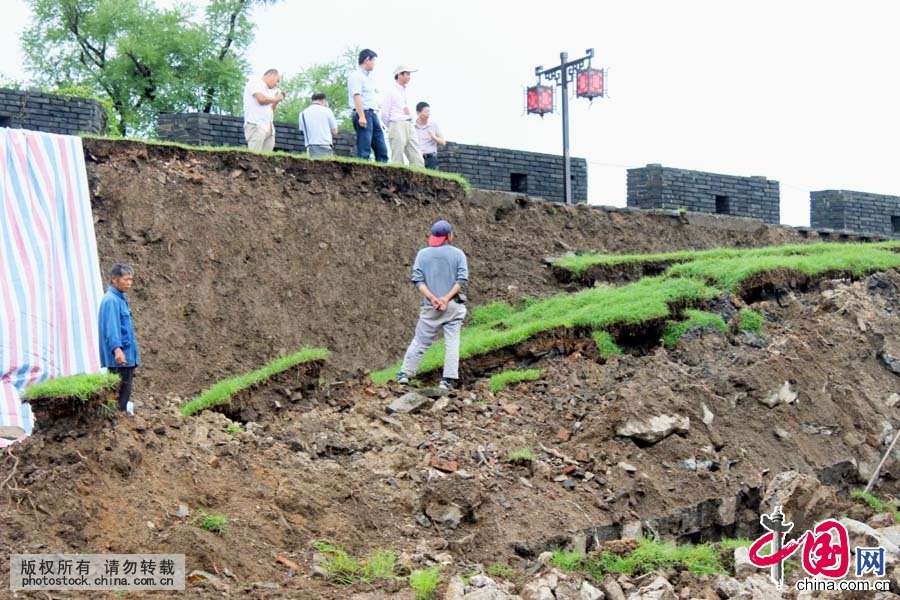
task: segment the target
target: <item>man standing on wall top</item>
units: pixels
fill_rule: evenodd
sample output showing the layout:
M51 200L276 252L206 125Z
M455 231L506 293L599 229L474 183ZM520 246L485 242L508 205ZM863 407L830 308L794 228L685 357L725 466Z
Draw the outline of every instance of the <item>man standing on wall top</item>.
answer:
M273 151L275 143L274 113L279 103L285 98L285 94L277 87L280 82L279 72L275 69L268 69L261 79L251 78L245 86L243 94L244 134L249 149L259 151Z
M330 156L334 154L333 145L333 136L338 135L338 128L333 112L328 106L327 96L321 92L316 92L311 96L312 103L299 116L299 127L303 134L305 143L308 153L311 158Z
M414 125L418 138L419 146L423 156L425 167L430 169L439 170L438 149L438 145L445 146L447 142L442 136L440 129L436 123L430 121L430 105L423 101L416 104L417 119Z
M446 220L439 220L432 225L429 245L418 252L414 262L411 281L424 298L413 340L408 348L400 371L397 375L397 381L402 384L409 384L409 377L414 376L424 355L443 329L445 339L445 353L442 379L438 387L447 390L453 389L458 376L460 338L462 323L467 312L461 293L468 283L467 258L463 251L451 245L453 238L452 226Z
M391 162L395 163L404 164L404 155L410 165L424 166L424 161L419 147L418 138L413 127L413 116L407 98L407 88L412 73L417 71L411 67L402 65L395 68L394 73L395 84L391 88L386 97L382 110L382 119L387 129L391 152Z
M118 398L118 409L134 416L133 404L130 399L135 368L139 365L139 353L133 325L131 312L126 294L133 286L133 270L131 266L123 264L116 264L111 268L110 285L101 302L99 313L99 330L101 366L106 367L109 372L119 375L121 379Z
M376 162L388 162L388 155L383 130L377 114L378 104L371 72L374 68L377 54L370 49L364 49L359 53L358 60L359 68L348 75L348 96L350 105L354 110L352 121L356 134L357 156L364 159L369 159L373 150Z

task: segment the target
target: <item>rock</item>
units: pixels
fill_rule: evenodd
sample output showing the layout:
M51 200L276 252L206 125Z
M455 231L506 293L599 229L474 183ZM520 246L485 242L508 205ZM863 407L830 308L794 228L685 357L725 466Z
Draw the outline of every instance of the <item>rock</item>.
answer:
M714 420L715 416L707 406L704 402L702 408L703 415L702 420L705 425L710 426Z
M896 523L892 513L882 513L869 518L866 523L870 526L876 529L887 528L893 527Z
M190 515L190 510L187 506L183 504L179 504L175 513L175 516L179 518L183 518Z
M689 417L674 415L659 415L644 419L631 419L620 425L616 431L617 435L634 439L650 444L656 443L674 433L685 434L689 431L690 423Z
M559 441L564 442L568 442L571 436L571 432L564 428L560 428L557 433L557 437Z
M521 600L555 600L555 597L551 588L546 585L540 585L536 582L535 582L524 585L520 592Z
M734 549L734 572L737 577L741 577L746 575L750 575L758 573L758 568L751 563L749 557L749 548L740 547Z
M447 397L443 397L435 400L429 411L434 414L440 413L446 410L450 403L450 399Z
M426 508L425 513L429 518L437 524L448 528L456 529L459 525L464 515L458 506L452 505L446 505L432 504Z
M864 523L848 518L843 518L839 521L847 528L851 549L857 546L872 547L882 546L885 550L885 560L886 564L893 564L900 561L900 547L891 540L890 537L882 532L887 530L877 530Z
M616 465L620 468L629 473L633 473L637 471L637 468L629 463L622 461Z
M779 426L774 426L773 430L775 437L782 440L786 440L790 438L790 433L783 428Z
M471 578L469 582L469 586L477 588L482 588L488 586L492 586L496 587L496 582L492 579L483 574L479 574Z
M512 597L506 592L496 587L485 587L466 594L463 598L465 600L511 600Z
M421 406L429 401L428 398L416 392L409 392L395 399L387 408L388 412L401 414L412 413L418 410Z
M444 594L444 600L464 600L465 592L465 586L462 579L458 574L451 579Z
M895 407L900 401L900 394L896 393L892 393L885 401L887 407Z
M641 600L678 600L673 587L664 577L659 576L648 585L638 588L636 592L630 595L633 598L638 598Z
M209 584L217 590L224 591L229 590L229 585L216 575L202 570L193 570L186 576L186 583L193 584Z
M878 529L877 531L878 535L884 539L895 545L900 546L900 525L892 525L894 526Z
M797 393L791 389L790 382L785 381L779 390L765 398L758 400L764 405L773 408L780 404L791 404L797 399Z
M458 465L457 461L449 460L441 457L433 456L430 461L430 466L435 469L447 473L452 473L458 470Z
M603 592L590 584L585 579L582 583L578 596L579 600L604 600L605 596Z
M643 535L643 523L639 520L633 520L623 524L621 532L621 537L627 539L637 539Z
M757 574L748 576L743 582L727 576L721 575L715 580L716 592L720 598L728 599L751 600L763 599L772 600L783 598L790 593L789 586L785 585L782 591L778 590L772 582L768 575Z
M836 501L833 489L823 486L815 477L794 471L787 471L776 475L767 487L760 504L760 510L768 514L772 512L776 506L781 506L786 520L794 523L794 531L800 533L815 526L815 517L819 515L818 506L823 503L832 503Z
M556 600L578 600L580 596L580 583L572 580L565 580L559 582L558 586L555 588L554 593Z
M146 524L147 528L151 530L154 530L156 527L153 521L147 521Z
M281 586L279 584L270 582L253 582L250 586L254 589L262 589L275 590L280 589Z
M606 597L606 600L626 600L624 592L618 582L611 577L606 577L601 585L601 589L604 593Z

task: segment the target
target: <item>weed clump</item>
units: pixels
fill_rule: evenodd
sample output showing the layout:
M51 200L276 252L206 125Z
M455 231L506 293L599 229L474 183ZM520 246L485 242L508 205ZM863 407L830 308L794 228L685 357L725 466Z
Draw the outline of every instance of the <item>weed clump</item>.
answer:
M694 328L698 328L711 327L723 332L727 332L727 326L723 318L718 314L697 310L686 310L685 314L687 318L683 321L670 323L664 330L662 336L662 344L668 348L674 348L685 333Z
M612 356L617 356L622 355L623 351L616 343L613 337L609 332L602 330L597 330L592 333L592 338L595 342L599 351L601 358L605 360Z
M438 586L441 580L440 567L430 567L432 568L416 570L412 572L409 577L409 582L414 592L415 600L435 600Z
M524 463L533 463L536 459L536 458L533 452L530 448L522 448L508 452L508 458L509 462L521 464Z
M518 370L506 371L493 375L489 382L491 393L497 393L505 388L510 384L525 381L533 381L541 378L543 371L539 369L529 369L525 370Z
M761 314L748 308L742 308L738 314L738 327L741 331L745 331L759 335L763 335L763 328L765 321L765 317Z
M199 526L200 528L218 535L225 535L227 528L227 517L223 515L209 514L202 510L200 510L197 518L195 521L195 525Z

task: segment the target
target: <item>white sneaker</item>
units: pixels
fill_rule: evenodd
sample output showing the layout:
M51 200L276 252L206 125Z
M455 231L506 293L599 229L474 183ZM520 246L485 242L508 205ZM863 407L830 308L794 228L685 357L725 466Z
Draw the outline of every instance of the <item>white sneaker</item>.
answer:
M132 416L134 416L134 406L132 401L129 401L126 406L126 411L127 415Z

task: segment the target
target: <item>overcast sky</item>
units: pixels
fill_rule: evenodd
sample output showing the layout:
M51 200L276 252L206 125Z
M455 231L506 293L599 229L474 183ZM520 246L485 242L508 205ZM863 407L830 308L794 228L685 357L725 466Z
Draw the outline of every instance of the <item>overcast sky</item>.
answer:
M523 87L534 82L534 66L558 63L561 50L576 58L591 46L596 49L595 65L609 69L609 98L571 101L571 153L589 160L589 202L625 206L625 168L651 164L737 175L762 175L781 182L781 221L796 225L808 224L808 191L824 189L845 189L900 195L900 154L894 149L900 136L898 66L900 38L896 30L900 9L888 1L758 0L754 2L663 0L537 2L530 0L418 2L345 0L334 2L284 0L277 5L256 9L253 18L259 29L248 57L256 71L275 66L288 75L311 63L331 60L348 46L370 47L380 54L374 74L382 90L391 82L391 69L400 62L420 67L410 83L414 98L427 100L446 136L454 141L554 153L561 153L561 116L525 116L523 108ZM25 78L18 38L30 15L19 0L2 0L4 17L0 24L0 74Z

